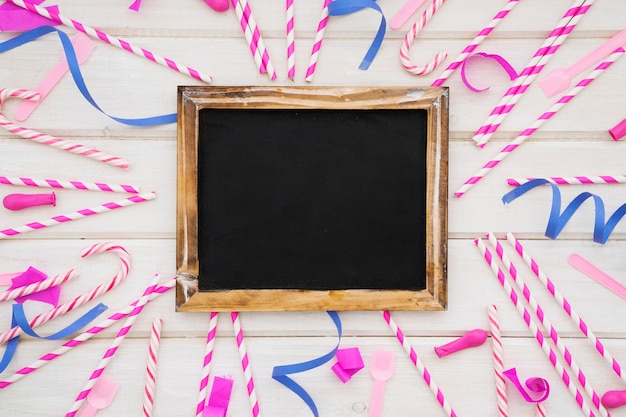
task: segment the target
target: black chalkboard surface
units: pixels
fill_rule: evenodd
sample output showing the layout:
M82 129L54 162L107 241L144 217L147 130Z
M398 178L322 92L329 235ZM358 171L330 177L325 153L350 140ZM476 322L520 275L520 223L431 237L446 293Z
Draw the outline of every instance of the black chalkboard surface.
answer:
M177 307L179 311L349 309L445 309L447 298L445 259L447 239L447 89L371 88L352 89L301 87L270 89L259 87L179 87L177 261Z

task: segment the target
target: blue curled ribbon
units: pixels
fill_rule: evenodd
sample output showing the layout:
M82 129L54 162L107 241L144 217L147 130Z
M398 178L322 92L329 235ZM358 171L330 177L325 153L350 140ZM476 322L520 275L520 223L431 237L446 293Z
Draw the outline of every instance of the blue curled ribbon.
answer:
M328 362L334 358L339 347L342 335L342 325L338 313L334 311L328 311L327 313L333 321L337 329L338 335L338 339L337 346L328 353L318 358L305 362L287 365L275 366L272 373L272 378L279 382L299 396L307 405L310 409L315 417L319 417L319 415L315 402L305 389L288 376L288 375L307 371L318 367Z
M553 193L553 200L549 219L545 234L549 239L555 239L562 230L578 208L589 198L593 199L595 206L595 220L593 238L593 242L605 244L613 230L626 213L626 203L619 207L609 218L605 224L605 208L603 200L598 196L588 192L584 192L575 197L561 213L561 195L557 186L548 180L539 178L532 180L519 186L515 189L502 197L503 204L507 204L534 188L541 185L548 184L551 186Z
M386 20L382 10L375 0L333 0L328 5L328 11L330 16L338 16L347 15L368 8L378 11L381 15L381 21L377 33L361 63L358 68L362 70L367 70L371 64L381 46L386 30Z
M68 35L61 30L51 26L40 26L40 27L30 30L4 42L0 43L0 53L8 51L32 41L51 32L56 32L60 38L66 58L70 72L79 90L85 99L95 108L110 118L120 123L135 126L152 126L173 123L178 119L176 113L150 117L145 118L131 119L115 117L108 114L95 102L88 89L83 78L74 48Z
M25 316L24 309L22 304L13 304L11 326L12 328L18 326L28 335L34 337L49 340L56 340L64 338L78 331L92 321L109 307L101 303L94 307L75 321L64 328L49 336L40 336L33 330ZM6 369L12 360L16 350L19 339L19 335L8 341L0 364L0 373Z

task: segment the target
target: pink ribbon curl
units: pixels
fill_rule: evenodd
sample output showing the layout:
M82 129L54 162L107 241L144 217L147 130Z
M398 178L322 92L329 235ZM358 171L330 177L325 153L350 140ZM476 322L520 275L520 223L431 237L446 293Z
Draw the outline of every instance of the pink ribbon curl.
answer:
M478 52L478 53L471 55L464 60L461 67L461 72L460 74L463 82L467 88L474 92L482 92L490 89L490 86L482 89L474 88L469 82L466 75L466 70L465 68L468 61L473 58L480 57L491 59L497 62L505 71L509 77L512 82L515 79L519 76L517 72L507 60L501 56L496 54L490 54L482 52Z
M515 368L511 368L511 369L504 371L504 375L512 382L526 401L530 403L539 403L544 401L548 398L550 390L549 383L545 379L538 377L534 377L528 378L525 382L525 387L520 381L517 375L517 372ZM533 398L533 396L540 396L538 398Z

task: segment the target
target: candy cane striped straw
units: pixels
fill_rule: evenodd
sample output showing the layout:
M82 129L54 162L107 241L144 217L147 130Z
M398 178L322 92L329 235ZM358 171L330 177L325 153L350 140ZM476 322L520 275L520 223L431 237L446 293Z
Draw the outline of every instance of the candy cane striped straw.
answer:
M117 209L152 200L156 198L156 192L136 195L120 200L103 204L99 206L79 210L74 212L56 216L45 220L33 222L27 224L19 227L0 230L0 240L28 232L62 224L74 220L85 218L94 215L111 211Z
M513 85L508 89L498 104L492 111L482 126L478 129L473 138L481 148L483 147L495 132L507 115L511 112L515 105L527 90L534 80L551 58L556 52L580 20L589 9L595 0L575 0L556 26L533 56L527 65L517 78L513 81Z
M521 0L508 0L508 1L504 8L498 12L487 26L480 31L477 35L463 50L460 54L432 84L430 86L440 86L454 73L482 42L509 13Z
M558 185L578 185L601 184L622 184L626 183L626 175L613 176L604 175L600 176L582 176L560 177L548 177L547 180ZM531 177L527 178L507 178L507 184L513 186L518 186L532 180L537 179L536 177Z
M288 77L293 80L295 77L295 32L294 9L294 0L286 0L286 28L287 50L287 55Z
M570 351L560 337L557 331L549 320L543 309L538 303L530 290L522 278L518 275L517 270L509 258L504 252L503 248L492 233L488 233L487 236L491 245L495 250L496 254L501 260L523 296L535 313L544 328L548 330L549 334L557 349L563 356L580 383L584 389L591 398L593 403L600 412L602 416L607 416L608 412L601 403L600 397L591 386L584 373L575 360Z
M130 166L129 162L119 157L110 155L94 148L89 147L68 141L17 125L6 118L1 110L2 103L7 99L12 97L30 100L38 99L40 93L21 89L0 88L0 126L9 132L30 140L83 156L115 166L127 170Z
M78 296L72 300L37 316L30 321L29 325L34 328L47 322L52 319L71 311L83 305L101 295L113 289L125 279L128 274L130 266L130 256L126 250L121 246L110 242L106 242L93 245L83 250L81 254L82 258L105 252L111 252L117 255L121 262L120 268L114 277L108 281L97 286L89 292ZM11 329L0 334L0 344L4 344L9 340L24 333L20 326L16 326Z
M110 347L106 350L102 358L77 397L70 409L66 414L66 417L73 417L77 414L78 410L85 401L101 374L102 374L117 352L121 344L139 316L149 299L150 293L143 295L139 300L133 311L127 317L122 327L118 332ZM148 287L155 287L159 281L159 276L157 273Z
M530 313L524 306L519 296L506 280L504 272L500 268L495 261L491 253L485 245L482 239L475 239L475 243L478 249L505 291L509 296L509 298L533 335L555 370L574 398L577 404L586 416L591 417L595 417L584 396L578 389L557 355L544 337L541 331L534 322Z
M139 193L139 188L133 185L119 184L109 184L97 182L71 181L66 180L44 179L38 179L23 177L14 177L0 176L0 184L4 185L23 186L58 189L66 189L85 190L110 192L131 193L135 194Z
M256 393L255 386L249 362L249 360L238 312L231 312L231 318L241 361L242 368L244 373L249 400L253 417L258 417L260 413L258 401Z
M153 409L155 393L158 352L160 344L162 324L162 318L155 317L152 323L146 367L146 379L144 387L144 399L142 409L143 417L151 417Z
M610 366L617 376L626 382L626 374L622 374L622 367L597 337L571 305L560 292L556 286L542 270L534 259L512 233L508 233L506 236L508 242L516 251L548 291L563 310L578 327L582 333L593 345L598 352Z
M234 9L245 37L247 41L260 73L268 73L271 79L276 79L276 74L270 60L268 52L261 36L259 28L251 12L251 9L247 0L231 0Z
M99 30L56 13L50 11L45 8L24 0L6 0L10 3L28 10L41 16L59 23L67 27L73 28L94 38L139 56L183 74L204 82L209 84L212 80L211 77L187 66L180 64L168 58L163 57L143 48L137 47L122 39L113 37Z
M497 397L498 413L499 417L508 417L508 405L506 387L506 381L504 375L504 367L502 350L502 343L497 309L497 305L488 305L488 311L489 327L491 335L496 390Z
M542 402L538 402L536 405L536 417L547 417L546 409L544 403Z
M576 86L569 90L567 94L563 96L547 111L540 116L534 123L519 134L511 143L507 145L491 160L484 165L475 175L471 177L454 193L457 197L461 197L474 185L478 182L521 144L539 129L545 122L549 120L568 103L576 97L583 89L589 85L600 75L612 65L625 52L623 48L619 48L603 62L595 68L596 69L585 78L578 82Z
M437 11L443 4L446 0L433 0L431 4L424 10L419 20L415 22L404 38L400 50L400 61L405 70L415 75L425 75L435 70L447 57L447 51L441 51L429 62L423 66L413 65L409 57L411 45L421 31Z
M0 293L0 302L5 301L13 300L20 297L42 291L51 287L57 286L77 277L78 275L74 269L71 270L63 274L24 286L4 291L5 292Z
M3 389L18 381L28 375L39 369L58 357L68 352L72 349L80 345L84 342L125 318L135 310L139 300L139 298L122 310L113 314L108 318L104 320L97 325L92 327L70 340L66 342L61 346L53 351L45 355L30 365L22 368L16 372L6 380L0 381L0 389ZM161 285L147 287L143 295L149 295L149 302L157 298L157 297L173 288L177 282L175 277Z
M202 376L201 376L197 407L196 412L196 417L202 417L204 409L207 403L208 381L209 383L210 372L217 328L218 320L218 312L211 312L209 320L209 329L207 335L205 346L205 353L203 361Z
M448 417L456 417L456 414L446 399L443 393L439 388L422 362L414 349L406 339L404 334L395 321L391 316L389 312L385 310L382 313L384 319L400 343L414 365L420 373Z
M307 82L311 82L313 78L316 68L319 55L323 41L324 36L329 17L329 13L328 6L332 0L324 0L320 19L318 25L315 38L310 57L309 64L307 68L305 79Z

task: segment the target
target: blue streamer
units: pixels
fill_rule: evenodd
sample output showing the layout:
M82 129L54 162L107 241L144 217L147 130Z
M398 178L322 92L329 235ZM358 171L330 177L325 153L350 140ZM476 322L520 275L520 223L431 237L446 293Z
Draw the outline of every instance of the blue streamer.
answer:
M21 34L4 42L0 43L0 53L8 51L32 41L51 32L56 32L60 38L66 58L70 72L79 90L83 96L91 105L104 114L117 122L134 126L152 126L173 123L178 119L176 113L145 118L131 119L115 117L108 114L97 104L91 95L86 85L81 72L74 48L68 35L59 29L51 26L41 26Z
M383 41L386 29L386 20L382 10L375 0L333 0L328 5L328 11L330 16L340 16L350 14L368 8L378 11L381 15L381 22L377 33L359 67L362 70L367 70L374 59Z
M61 330L49 336L39 336L30 325L25 315L23 305L21 304L13 304L13 317L18 325L27 335L38 338L49 340L56 340L67 337L76 332L92 321L108 308L105 304L100 303L69 325Z
M6 344L6 348L1 361L0 362L0 373L4 371L8 366L12 360L16 351L19 340L19 336L16 336L8 341ZM11 329L18 325L17 324L13 315L12 314Z
M315 402L305 389L287 375L304 372L318 367L330 361L335 355L339 347L342 335L342 325L338 313L334 311L327 311L328 315L331 317L337 329L338 335L338 339L337 346L328 353L318 358L305 362L287 365L277 366L273 368L272 378L279 382L299 396L307 405L310 409L315 417L319 417L319 415Z
M504 195L502 199L503 203L507 204L524 194L535 187L547 184L551 186L553 193L553 200L549 219L545 234L547 238L555 239L579 207L589 198L593 199L595 206L595 219L594 226L593 241L602 244L606 243L610 235L619 222L626 214L626 203L619 207L609 218L605 224L605 208L603 200L598 196L588 192L584 192L575 197L561 213L561 195L558 187L547 179L534 179L518 187L514 190Z

